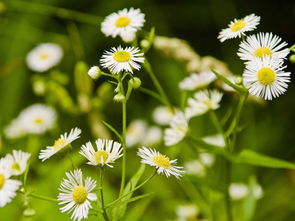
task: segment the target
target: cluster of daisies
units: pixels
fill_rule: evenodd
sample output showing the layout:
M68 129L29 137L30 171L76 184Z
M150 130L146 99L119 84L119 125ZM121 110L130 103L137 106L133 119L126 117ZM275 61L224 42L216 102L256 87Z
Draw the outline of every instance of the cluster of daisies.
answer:
M96 201L97 197L93 191L96 186L96 181L90 177L84 179L81 169L77 169L66 173L66 178L63 180L59 189L60 191L58 198L59 204L62 205L61 212L72 212L71 218L75 220L80 220L88 217L89 210L92 208L90 201ZM102 167L107 166L111 168L113 167L113 163L122 156L122 145L115 141L107 139L97 139L94 146L90 141L81 146L79 153L87 159L87 165L96 166ZM155 167L158 174L164 174L168 177L172 175L178 178L181 177L184 172L182 167L176 165L177 160L171 160L166 156L153 149L145 147L138 148L138 154L141 158L141 162ZM69 133L65 133L53 142L53 145L48 146L43 151L42 149L39 155L39 159L43 161L47 160L54 155L66 149L70 146L72 142L79 138L81 134L81 130L78 128L73 128Z
M22 183L19 178L20 175L24 174L27 168L29 158L30 158L31 154L29 153L24 152L20 150L14 150L13 149L12 154L8 154L4 157L0 159L0 207L4 207L7 203L11 202L13 198L17 195L17 192L22 184Z
M266 100L271 100L281 95L287 90L288 84L290 81L290 72L284 71L285 67L283 63L289 53L289 49L285 47L288 45L278 36L271 33L262 33L246 36L246 32L255 30L260 21L260 17L252 14L240 19L236 19L229 24L227 28L221 31L218 37L222 43L223 42L228 39L239 37L243 37L244 40L240 43L238 53L237 53L241 60L245 61L245 69L243 75L243 82L245 86L249 90L250 94L263 98Z

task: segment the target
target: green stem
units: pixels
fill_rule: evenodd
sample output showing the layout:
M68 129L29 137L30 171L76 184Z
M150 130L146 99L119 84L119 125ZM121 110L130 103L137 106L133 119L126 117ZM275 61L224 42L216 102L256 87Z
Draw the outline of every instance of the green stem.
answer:
M129 195L129 194L134 192L140 188L153 178L156 174L156 170L153 171L153 172L147 179L137 186L132 190L125 194L121 196L112 202L105 206L105 208L111 207L111 206L115 204L119 201L125 197Z
M126 166L126 148L127 150L126 143L126 119L126 100L122 101L122 143L123 151L122 168L122 177L121 182L120 193L119 195L121 196L123 192L125 185Z
M79 30L78 29L75 23L71 21L69 21L66 26L68 31L72 46L73 50L77 60L84 60L85 55L84 50L80 36Z
M232 210L231 199L229 193L229 186L231 182L231 162L229 161L225 161L225 173L226 171L225 178L225 191L224 189L225 196L226 212L228 219L228 221L233 221Z
M101 202L102 214L105 220L106 221L110 221L109 217L108 217L104 203L103 190L103 176L104 168L102 167L100 167L100 173L99 186L99 190Z
M32 193L30 193L26 196L28 196L38 199L42 200L56 203L57 202L59 201L55 199L50 197L40 195Z
M145 60L145 61L143 65L144 69L146 70L150 77L153 82L153 83L161 97L163 98L163 100L167 106L171 107L172 109L172 106L165 92L157 78L153 71L151 66L146 57Z
M19 12L23 12L39 14L48 16L52 16L64 19L67 19L93 25L97 25L99 23L103 20L103 18L93 15L77 11L54 6L37 3L26 1L19 1L13 0L15 1L9 1L7 2L7 6L8 10L14 10Z

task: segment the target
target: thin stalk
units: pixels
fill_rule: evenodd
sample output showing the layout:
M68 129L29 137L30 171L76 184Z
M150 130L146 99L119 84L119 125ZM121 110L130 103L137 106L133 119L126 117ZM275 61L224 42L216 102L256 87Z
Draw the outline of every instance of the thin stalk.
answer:
M122 101L122 137L121 135L122 139L123 156L122 159L122 176L121 183L120 192L119 196L121 196L123 192L125 185L126 166L126 148L127 150L126 143L126 122L127 118L126 113L126 100Z
M26 196L28 196L38 199L42 200L56 203L57 201L58 203L58 200L50 197L40 195L38 194L30 193Z
M153 82L153 83L161 97L163 98L163 100L167 106L171 107L172 109L172 106L165 92L157 78L153 71L151 66L146 57L145 60L145 61L143 65L144 69L146 70L150 77Z
M111 207L111 206L115 204L122 199L130 194L134 192L140 188L153 178L156 174L156 170L153 171L153 172L147 179L137 186L132 190L125 194L121 196L112 202L105 206L105 208Z
M105 220L106 221L110 221L110 220L107 214L104 203L103 188L103 176L104 168L102 167L100 167L100 171L99 186L99 191L100 195L101 203L102 214Z

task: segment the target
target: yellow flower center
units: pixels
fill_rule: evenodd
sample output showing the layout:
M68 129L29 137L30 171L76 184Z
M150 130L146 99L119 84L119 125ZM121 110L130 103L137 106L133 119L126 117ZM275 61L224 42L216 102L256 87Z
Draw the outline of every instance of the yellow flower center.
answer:
M240 30L246 26L246 22L245 21L241 19L242 20L236 20L238 21L234 22L234 24L230 27L231 31L235 32Z
M62 139L60 138L55 141L53 146L54 150L58 150L64 147L65 143L66 143L66 139Z
M276 74L275 73L272 69L267 67L264 67L260 69L257 74L258 80L258 81L264 85L268 85L274 82L275 78L276 78Z
M113 54L113 58L118 62L128 62L131 58L131 54L129 52L122 50L123 51L118 51Z
M107 151L101 150L99 151L97 151L94 155L95 159L97 163L103 165L107 160L109 156L109 153Z
M48 58L50 56L48 54L44 53L42 54L40 54L40 58L44 60Z
M270 57L273 53L272 52L269 48L265 47L261 47L257 49L256 49L253 54L254 54L254 56L261 58L264 56L262 55L270 55Z
M2 187L3 187L5 182L5 178L3 174L0 173L0 189L2 189Z
M42 124L43 122L43 118L39 117L38 117L34 119L34 123L37 124Z
M129 20L131 19L125 16L123 16L119 18L116 20L115 26L119 28L125 27L129 25L131 20Z
M77 204L81 204L85 202L87 198L88 194L84 186L79 185L75 187L72 192L72 198Z
M16 171L20 171L20 167L19 163L15 162L14 162L11 167L11 169Z
M170 161L168 157L164 155L158 155L153 157L153 162L158 166L163 168L168 169L171 167Z
M212 101L210 99L203 102L208 106L209 109L212 108Z

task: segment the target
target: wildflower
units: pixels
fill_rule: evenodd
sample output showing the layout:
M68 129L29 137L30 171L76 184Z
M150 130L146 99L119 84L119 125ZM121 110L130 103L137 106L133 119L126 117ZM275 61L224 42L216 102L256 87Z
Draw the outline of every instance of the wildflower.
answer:
M159 106L155 108L153 112L153 119L157 124L162 125L169 125L174 115L174 111L169 107L165 106Z
M136 32L142 28L144 24L145 20L144 17L146 16L142 13L141 13L140 9L136 9L130 8L128 11L125 7L125 9L121 10L116 13L113 13L106 17L101 26L101 31L107 36L112 36L114 39L116 36L120 36L123 40L124 41L129 42L133 40L135 38Z
M89 162L87 162L87 164L95 166L99 165L102 166L106 165L110 167L114 167L111 164L122 156L122 151L121 144L112 140L102 139L98 139L95 141L96 145L96 151L90 141L81 147L81 151L79 153L89 160Z
M251 14L239 20L235 19L233 20L235 21L231 21L227 28L222 30L219 34L218 39L222 42L223 42L228 39L237 38L235 37L240 37L243 35L245 35L245 32L252 31L254 30L259 23L260 21L260 17L255 15L256 14Z
M158 175L164 173L168 178L170 175L174 175L177 178L181 177L184 172L182 169L183 169L183 167L177 166L175 165L177 161L175 158L175 160L171 160L166 156L161 154L157 151L154 149L143 147L139 149L137 153L141 158L141 162L148 165L156 167Z
M148 128L143 139L140 143L143 145L150 146L154 145L160 142L162 138L162 132L161 128L160 128L156 126L152 126Z
M194 116L202 115L203 114L211 110L215 110L219 108L219 104L223 95L222 93L216 90L204 90L197 92L194 94L194 98L189 98L188 101L188 105L189 105L185 110L185 114L188 119Z
M20 123L21 125L27 133L32 134L41 134L52 128L54 123L55 123L56 117L56 113L51 107L41 104L35 104L30 106L21 112L19 116Z
M15 119L4 129L4 133L7 138L12 139L16 139L22 137L27 133L25 129L19 119Z
M40 72L44 72L48 70L59 63L63 56L63 52L61 47L59 45L51 43L43 43L45 44L41 44L36 47L31 51L29 53L27 56L26 61L29 68L34 71Z
M194 175L200 177L204 177L206 174L206 170L205 165L198 160L192 160L187 162L184 164L185 172L186 170L187 174Z
M31 155L30 153L24 152L20 150L13 150L12 152L12 156L11 154L6 155L7 163L7 167L9 168L11 176L12 175L20 175L24 173L27 167L27 163Z
M197 217L199 213L199 209L196 205L190 204L192 205L184 205L178 206L176 210L177 216L178 217L177 221L190 221L197 220Z
M232 183L229 187L229 191L230 197L234 200L239 200L244 198L250 193L250 189L249 188L246 184L240 183ZM255 184L253 188L253 194L255 198L255 199L259 199L263 196L263 192L262 188L259 184Z
M223 135L219 134L215 134L217 135L212 135L204 137L203 138L204 141L210 144L217 146L224 147L225 145L225 143Z
M141 142L144 138L145 137L148 126L146 121L138 119L133 121L132 121L127 128L126 135L126 145L130 147L136 145Z
M7 203L11 202L14 197L16 196L16 192L19 188L22 183L20 181L16 180L10 179L11 174L10 172L10 168L8 168L8 158L3 158L1 159L0 160L0 207L4 207Z
M216 79L216 76L210 71L206 71L198 74L194 73L193 73L189 75L191 76L187 77L179 83L179 88L183 90L195 90L206 86L212 82Z
M255 96L264 98L266 100L271 100L277 97L282 94L287 90L288 84L286 84L290 82L290 72L285 72L282 70L286 67L282 66L282 61L277 59L271 58L270 56L266 56L261 59L260 58L256 58L246 64L246 68L243 74L243 79L244 85L248 88L250 93Z
M139 70L142 67L137 63L143 63L144 61L143 53L139 53L140 49L139 48L131 47L125 47L125 49L124 49L120 46L117 48L113 47L110 51L105 51L105 52L100 60L101 65L105 68L109 68L110 70L113 74L117 74L123 71L133 73L133 69Z
M213 154L207 153L203 152L205 153L200 153L199 156L200 160L205 166L210 167L214 164L215 160L215 156Z
M289 53L289 49L287 48L283 48L287 46L287 42L282 42L282 39L276 35L274 35L271 33L257 33L259 34L249 36L246 40L240 43L240 47L238 53L237 53L239 57L243 60L250 61L254 59L255 58L262 58L267 55L273 57L280 59L282 59L286 58Z
M164 141L166 146L170 146L176 144L182 140L186 135L188 131L188 123L183 112L177 112L173 117L170 123L170 128L165 129L164 134Z
M79 138L81 133L81 129L77 128L72 128L69 134L67 133L62 134L54 143L52 146L47 146L46 149L41 150L39 157L40 160L44 161L48 159L56 153L58 152L67 146L75 140Z
M88 75L93 79L98 79L100 75L100 68L98 66L94 66L90 68L88 72Z
M65 205L60 209L62 213L67 212L72 212L71 219L79 221L83 219L88 218L88 212L92 207L90 201L96 201L97 197L95 193L92 192L96 186L96 181L89 177L84 180L82 174L82 170L78 169L71 172L66 172L67 179L63 179L63 180L59 189L60 192L58 196L59 205Z

